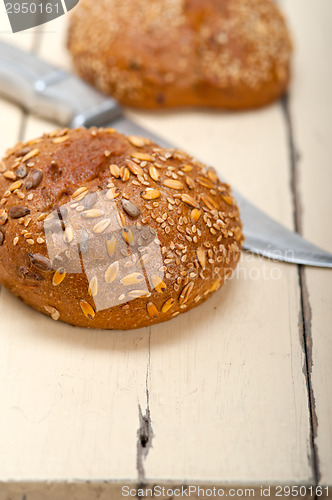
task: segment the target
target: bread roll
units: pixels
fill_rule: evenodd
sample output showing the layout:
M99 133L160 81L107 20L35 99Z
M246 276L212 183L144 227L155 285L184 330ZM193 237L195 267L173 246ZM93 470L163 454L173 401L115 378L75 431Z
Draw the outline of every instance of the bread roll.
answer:
M145 108L160 108L190 106L236 109L253 108L267 104L279 97L286 89L290 74L291 41L285 21L274 0L97 0L82 0L72 13L68 37L68 44L75 67L81 76L104 92L113 96L124 105Z
M243 238L239 212L228 185L220 182L214 170L203 165L183 152L159 147L146 138L120 135L113 129L82 129L60 130L23 144L19 143L7 153L1 164L0 185L0 283L31 306L57 320L80 326L107 329L127 329L141 327L167 320L200 304L213 294L231 274L238 261Z

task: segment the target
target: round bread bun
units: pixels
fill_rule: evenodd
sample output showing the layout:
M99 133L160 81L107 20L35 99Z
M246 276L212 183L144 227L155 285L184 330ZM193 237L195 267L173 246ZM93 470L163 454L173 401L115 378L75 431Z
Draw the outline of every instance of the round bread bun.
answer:
M57 320L80 326L107 329L128 329L141 327L167 320L200 304L213 294L231 274L238 261L243 238L238 208L227 184L220 182L214 170L203 165L182 151L162 148L142 137L121 135L111 128L59 130L11 148L1 162L0 188L0 283L31 306Z
M283 94L289 81L292 45L285 21L274 0L97 0L82 0L72 13L68 36L68 45L77 72L86 80L125 105L142 108L158 108L194 106L235 109L253 108L265 105Z

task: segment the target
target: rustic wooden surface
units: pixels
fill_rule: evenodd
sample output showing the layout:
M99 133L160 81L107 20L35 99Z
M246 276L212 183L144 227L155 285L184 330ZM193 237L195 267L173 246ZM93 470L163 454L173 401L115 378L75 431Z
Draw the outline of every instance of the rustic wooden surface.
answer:
M2 288L0 295L0 500L121 499L121 485L142 483L256 486L263 484L332 485L332 271L322 269L311 269L273 262L244 253L236 277L204 305L167 323L130 332L84 330L53 321L27 307ZM130 112L131 116L216 167L221 174L269 214L289 228L297 228L309 239L332 252L331 207L331 187L332 183L330 134L332 123L331 89L332 73L330 59L332 5L330 0L293 0L282 4L293 31L295 45L294 76L288 98L260 111L235 114L191 111L161 114ZM70 65L65 49L66 17L20 34L9 34L4 13L0 11L2 39L30 50L63 67ZM19 139L27 139L53 129L56 125L38 119L1 100L0 105L1 153Z

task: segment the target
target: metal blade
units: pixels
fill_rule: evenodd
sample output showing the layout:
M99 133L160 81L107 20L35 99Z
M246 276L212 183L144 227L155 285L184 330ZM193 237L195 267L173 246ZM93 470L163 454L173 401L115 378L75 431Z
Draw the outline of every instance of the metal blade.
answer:
M233 188L233 193L238 203L240 210L244 228L245 240L243 248L254 253L273 259L288 262L313 266L328 267L332 268L332 255L320 249L303 238L298 234L290 231L256 207ZM176 146L141 126L122 116L111 122L110 126L127 135L140 135L148 137L161 146L171 148Z

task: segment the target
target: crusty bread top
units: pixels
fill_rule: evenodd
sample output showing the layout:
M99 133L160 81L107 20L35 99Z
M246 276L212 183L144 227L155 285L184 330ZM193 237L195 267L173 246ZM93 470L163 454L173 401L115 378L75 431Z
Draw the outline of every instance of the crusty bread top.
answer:
M97 309L104 310L110 305L123 304L139 295L137 284L140 280L132 272L142 249L150 245L150 263L143 262L146 268L154 266L147 278L155 292L153 306L161 309L163 301L179 294L179 307L187 308L188 291L194 290L199 301L205 292L215 291L229 275L238 260L243 238L238 208L227 184L220 182L214 170L201 164L180 150L160 148L147 139L119 134L113 129L94 128L57 131L24 144L20 143L8 151L2 162L2 173L0 177L0 219L2 239L0 243L0 277L2 282L29 303L38 309L67 306L62 319L85 326L83 312L88 317L92 316L90 303L93 297ZM110 316L95 315L93 326L106 329L110 325L127 328L147 323L147 319L137 313L124 323L119 311L112 324ZM122 259L123 269L113 263L116 243L117 260ZM126 263L125 255L138 254L138 258ZM33 287L38 285L39 292L32 301ZM149 311L144 313L154 321L154 308ZM98 286L96 272L101 275ZM95 297L99 285L99 295Z
M151 106L149 88L165 87L175 105L210 105L236 107L248 107L258 105L275 97L284 90L289 78L289 69L292 46L288 30L283 17L273 0L135 0L82 0L71 17L68 44L79 72L85 78L106 92L111 92L119 101L140 106ZM212 96L211 103L206 93L213 88L224 89L229 93ZM164 104L160 95L160 105ZM177 102L177 93L181 100Z

